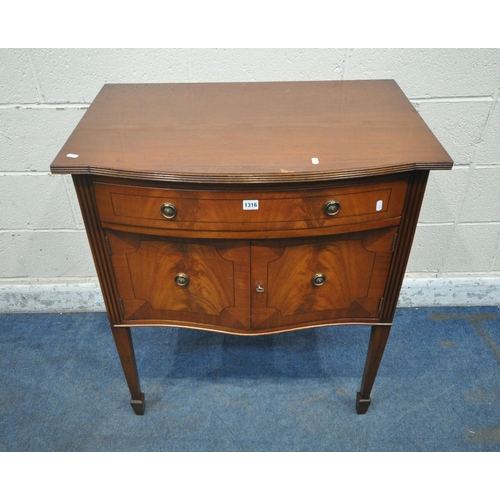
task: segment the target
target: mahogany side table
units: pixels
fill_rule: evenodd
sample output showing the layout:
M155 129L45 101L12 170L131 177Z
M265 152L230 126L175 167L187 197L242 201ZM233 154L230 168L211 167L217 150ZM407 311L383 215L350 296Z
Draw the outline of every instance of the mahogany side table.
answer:
M242 335L261 335L314 326L358 324L371 326L371 337L355 410L365 414L371 402L370 395L389 335L430 169L451 169L452 160L393 80L249 83L105 84L52 164L53 174L72 174L116 346L132 398L130 403L137 414L144 414L145 398L139 383L130 327L161 325L196 328Z

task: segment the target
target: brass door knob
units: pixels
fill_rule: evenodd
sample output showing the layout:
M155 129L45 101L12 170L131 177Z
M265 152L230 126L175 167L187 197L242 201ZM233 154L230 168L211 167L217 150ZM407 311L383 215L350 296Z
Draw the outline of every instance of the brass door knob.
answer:
M336 200L330 200L324 204L323 209L324 213L328 216L333 216L337 214L339 212L340 208L340 203Z
M160 210L163 216L168 219L173 219L177 214L177 210L175 206L173 204L169 203L165 203L161 206Z
M183 273L180 273L175 276L174 280L177 285L183 287L188 285L189 283L189 279L187 275Z
M318 273L319 274L315 274L312 279L312 283L313 285L318 287L323 285L324 284L326 280L326 276L324 274Z

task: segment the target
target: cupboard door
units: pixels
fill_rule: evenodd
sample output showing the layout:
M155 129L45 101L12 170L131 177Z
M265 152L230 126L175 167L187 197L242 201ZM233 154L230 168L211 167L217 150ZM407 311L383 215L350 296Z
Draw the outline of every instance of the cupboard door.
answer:
M172 324L221 329L249 329L249 241L189 240L157 237L123 232L107 231L119 296L122 302L125 323L160 323L165 320Z
M252 321L252 330L278 329L282 327L298 327L305 325L366 321L373 322L377 320L392 257L392 247L397 228L392 227L363 232L317 238L264 241L252 241L251 248L252 270Z

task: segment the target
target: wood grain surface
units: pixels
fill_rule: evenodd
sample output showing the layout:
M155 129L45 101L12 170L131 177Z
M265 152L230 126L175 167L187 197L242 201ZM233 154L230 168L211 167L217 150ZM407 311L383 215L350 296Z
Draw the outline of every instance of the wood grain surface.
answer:
M203 183L275 183L360 177L423 169L451 168L452 160L395 82L391 80L374 81L351 81L155 84L109 84L104 86L52 164L52 173L95 174L117 177Z
M105 223L166 230L205 231L213 233L227 231L269 231L302 230L340 226L349 231L358 230L347 226L384 220L399 217L404 203L408 179L408 174L400 174L369 183L361 180L349 183L334 183L327 189L299 184L297 189L238 191L221 191L213 188L193 190L180 188L175 190L164 187L141 187L97 180L94 184L96 200L101 220ZM165 202L176 206L177 214L173 219L166 219L161 213L160 208ZM324 213L324 204L333 199L340 204L340 210L333 217ZM258 210L244 210L244 204L248 199L258 203Z
M392 255L391 251L393 239L397 229L393 227L358 233L320 238L252 242L252 296L252 326L255 331L311 324L374 322L379 318L379 308L386 284ZM312 278L318 272L326 277L325 283L317 288L312 283ZM260 294L254 290L258 282L265 289Z
M136 234L107 231L119 295L123 305L123 317L125 321L142 321L146 323L150 320L176 321L185 324L221 326L236 330L243 330L249 327L250 304L249 295L249 279L250 249L247 241L190 240L177 239L168 240ZM189 279L188 286L180 286L175 283L176 274L185 274Z

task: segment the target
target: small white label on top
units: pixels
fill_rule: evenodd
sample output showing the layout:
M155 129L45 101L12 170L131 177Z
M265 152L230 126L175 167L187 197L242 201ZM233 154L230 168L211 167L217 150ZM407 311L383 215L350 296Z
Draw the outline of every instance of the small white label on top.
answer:
M259 208L259 200L243 200L243 210L258 210Z
M319 159L317 158L312 158L311 160L313 164L319 164Z
M378 200L376 204L376 211L381 211L383 207L383 202L382 200Z
M70 153L66 155L67 157L72 158L76 158L80 155L76 154Z

